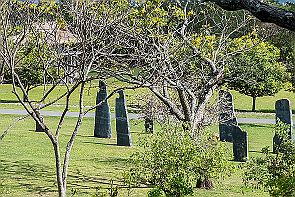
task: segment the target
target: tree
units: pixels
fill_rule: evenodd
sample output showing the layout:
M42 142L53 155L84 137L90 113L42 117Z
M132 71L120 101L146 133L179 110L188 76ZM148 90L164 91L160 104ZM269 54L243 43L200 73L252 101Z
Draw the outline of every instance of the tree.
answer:
M37 46L41 43L37 43L33 40L28 40L26 45L19 53L20 62L15 69L19 76L22 82L26 92L23 96L23 102L28 100L27 96L32 89L41 85L45 79L48 83L52 83L57 77L57 70L53 67L47 68L47 76L51 76L47 79L42 78L46 75L43 75L44 70L43 66L50 66L43 63L46 62L49 64L53 64L56 62L50 62L50 61L54 56L48 47L45 41L43 45ZM10 84L12 81L10 70L9 69L5 75L5 81ZM16 85L19 86L18 82Z
M253 159L246 164L243 178L245 183L256 188L262 188L269 192L271 197L291 197L295 195L294 184L295 176L295 147L294 143L290 139L290 125L282 122L278 122L275 127L275 132L281 140L278 148L285 151L278 151L274 154L272 154L268 146L262 149L263 156L258 157Z
M214 3L218 5L222 8L229 11L235 11L243 9L248 11L263 22L275 23L276 24L281 27L288 29L291 31L295 31L295 13L275 6L264 3L259 0L250 0L252 1L246 0L201 0L201 2L205 2L209 1Z
M262 32L258 34L267 35L266 39L267 41L275 46L280 49L280 60L285 66L287 70L287 71L290 75L289 81L292 86L289 90L293 90L294 92L295 82L295 66L294 68L295 62L295 32L291 32L286 30L278 30L278 27L276 27L268 25L263 25L262 28Z
M279 49L272 45L266 42L260 40L254 35L247 35L236 40L237 45L248 45L249 50L236 55L229 64L227 76L227 80L229 80L229 86L243 94L251 96L253 101L252 106L252 111L256 111L256 98L263 96L272 96L280 90L283 86L287 76L285 68L282 63L278 62L280 55Z
M192 139L189 131L185 130L178 126L164 124L162 130L157 132L151 136L142 139L141 144L143 148L132 156L130 162L136 165L131 167L127 173L126 180L136 184L146 184L154 189L150 191L148 196L160 197L163 192L166 197L179 197L193 194L196 187L198 188L209 189L213 187L212 178L223 178L229 175L230 166L224 145L216 140L209 137L211 133L207 131L201 131L205 134L197 140Z
M85 86L88 82L97 79L105 79L107 76L105 70L107 70L109 65L104 54L111 54L116 45L116 40L111 40L109 35L121 22L125 18L128 7L128 2L124 1L109 2L83 1L66 1L60 6L52 2L47 3L45 2L38 5L29 3L10 0L5 0L0 6L0 56L3 61L6 68L10 71L12 82L12 91L29 115L40 125L51 142L54 153L58 196L65 197L67 189L67 178L71 153L76 138L85 115L103 102L89 108L85 107L83 102L84 98ZM37 101L32 101L25 87L26 79L21 77L22 72L18 69L26 59L31 63L37 60L41 60L38 68L42 69L42 75L44 91L41 99ZM79 114L75 126L66 146L64 153L64 157L61 156L61 147L59 142L59 138L67 114L70 109L70 102L72 94L79 91ZM55 128L49 127L45 120L41 116L39 111L64 99L64 109ZM30 47L28 40L33 40L34 44L33 51L38 51L35 58L24 56L23 52ZM50 69L57 69L57 74L56 78L52 77ZM23 94L28 98L27 103L24 103L20 96ZM64 91L54 91L61 86L64 87ZM43 54L49 55L50 52L50 58L44 58ZM49 49L42 47L45 42ZM116 90L110 94L108 98L115 94ZM95 76L88 74L95 71ZM48 97L54 98L48 101ZM70 84L68 78L72 79Z
M253 20L243 12L235 13L226 13L213 5L199 5L197 6L187 3L183 5L176 2L164 1L146 1L133 8L131 16L131 22L127 24L123 34L116 35L121 38L119 43L122 54L109 54L115 65L119 65L114 75L118 79L122 81L148 88L168 109L177 119L192 129L192 133L204 124L208 124L208 120L206 116L209 100L217 87L221 84L224 74L224 66L235 52L229 50L232 43L232 37L242 34L248 24ZM233 20L237 22L232 23Z

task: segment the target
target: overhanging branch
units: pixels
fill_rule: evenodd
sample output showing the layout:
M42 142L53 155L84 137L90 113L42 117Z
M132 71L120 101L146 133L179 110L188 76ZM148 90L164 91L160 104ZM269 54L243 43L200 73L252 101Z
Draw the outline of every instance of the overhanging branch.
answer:
M201 0L201 2L212 2L216 4L222 8L229 11L246 10L247 10L254 16L263 22L273 23L279 26L287 29L293 31L295 31L295 13L290 11L285 10L262 2L259 0Z

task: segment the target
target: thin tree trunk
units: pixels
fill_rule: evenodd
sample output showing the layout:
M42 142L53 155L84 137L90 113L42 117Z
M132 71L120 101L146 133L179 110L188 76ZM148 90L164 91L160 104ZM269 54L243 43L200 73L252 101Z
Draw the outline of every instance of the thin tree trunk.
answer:
M55 158L56 164L56 174L58 190L59 197L66 197L66 190L63 184L62 171L61 162L59 146L58 141L54 139L54 140L51 139L54 149Z
M83 101L84 93L85 83L84 81L81 85L79 101L79 115L75 128L69 141L67 145L64 159L64 163L62 177L62 182L64 191L66 191L67 185L67 181L68 169L70 158L72 148L76 137L78 133L80 127L82 123L82 121L84 114L83 105L84 107Z
M256 110L256 97L252 97L252 112L255 112Z
M25 90L25 92L23 92L23 102L28 102L28 99L29 87L26 87Z
M4 64L2 61L0 68L0 84L2 84L4 80L4 65L2 64Z

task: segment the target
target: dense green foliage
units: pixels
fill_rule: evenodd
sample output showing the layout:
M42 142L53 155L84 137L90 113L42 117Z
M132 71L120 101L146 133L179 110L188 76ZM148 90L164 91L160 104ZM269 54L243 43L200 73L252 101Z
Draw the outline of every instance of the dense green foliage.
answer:
M268 191L271 196L278 197L284 196L285 197L290 197L295 195L295 145L291 141L289 136L290 129L289 131L290 125L280 122L275 126L275 131L280 138L281 142L278 148L282 151L272 155L267 147L263 149L264 157L258 157L249 162L246 168L245 176L244 177L247 184L258 187L262 187Z
M226 176L229 169L229 163L224 144L220 143L215 139L207 136L209 135L199 136L198 140L194 140L188 131L178 127L168 126L167 125L160 131L143 139L141 145L143 149L135 154L131 157L134 166L130 168L128 181L146 184L154 188L149 194L151 196L161 196L164 192L166 196L175 197L183 196L193 194L195 187L212 188L211 178L218 178Z
M280 61L282 61L286 67L286 68L289 74L290 72L290 76L289 80L292 85L293 86L289 89L294 91L295 83L295 67L294 69L295 61L295 33L284 30L282 30L268 37L268 41L278 48L280 49Z
M253 104L252 111L255 111L255 99L258 97L267 96L271 96L278 92L282 89L287 76L285 68L282 63L278 62L280 55L279 49L272 45L266 42L261 41L255 35L247 35L240 38L236 39L236 45L242 45L249 50L247 50L240 53L233 57L233 58L229 65L227 72L227 77L229 81L229 86L240 93L244 94L253 98Z

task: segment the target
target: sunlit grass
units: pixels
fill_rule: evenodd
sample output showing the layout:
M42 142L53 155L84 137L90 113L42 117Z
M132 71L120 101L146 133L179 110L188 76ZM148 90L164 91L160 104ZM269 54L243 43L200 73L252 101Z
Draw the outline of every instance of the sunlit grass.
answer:
M24 109L18 101L16 97L12 92L12 86L9 84L0 84L0 108L5 109ZM125 90L125 94L128 107L129 105L129 110L131 110L137 106L141 99L149 90L140 88L135 90L129 89ZM85 89L84 100L84 106L94 106L96 102L96 98L98 89L98 81L94 81L87 84ZM56 87L52 93L47 98L44 103L48 103L54 100L66 92L66 87L61 85ZM39 101L44 94L44 87L40 86L33 89L29 92L29 96L30 100L35 101ZM79 89L75 90L70 98L70 111L79 111ZM108 90L109 93L118 88L126 87L127 85L117 81L113 79L107 80ZM59 111L63 111L65 104L65 97L54 104L54 105L48 107L44 110ZM109 99L109 103L112 111L114 112L116 95L115 95ZM45 89L48 89L52 86L48 85ZM20 97L22 95L19 90ZM142 95L141 97L138 95Z
M284 98L291 100L292 110L295 111L295 93L286 91L281 91L274 96L269 96L261 97L257 98L256 109L259 114L255 113L240 113L243 112L250 112L252 107L252 98L248 96L243 95L235 91L230 91L233 95L234 99L234 104L235 110L239 111L238 117L244 117L267 118L272 118L275 111L275 101ZM7 84L0 84L0 108L5 109L22 109L22 106L18 102L15 96L11 91L11 85ZM127 104L129 106L129 110L132 111L132 108L137 108L137 106L146 95L150 93L148 89L141 88L133 90L130 89L125 91ZM85 106L91 106L95 105L96 100L96 96L98 89L98 81L94 81L87 84L86 87L84 103ZM78 90L73 93L71 98L70 105L70 111L78 111L79 100L79 92ZM32 101L37 101L42 97L43 93L43 87L38 87L30 91L29 95ZM112 79L107 80L108 92L110 92L117 88L127 86L123 83ZM58 86L54 92L50 95L46 101L46 103L51 101L66 91L65 86ZM54 105L46 108L45 110L57 111L61 111L64 109L65 99L62 99ZM114 112L116 95L109 99L110 106L112 111ZM50 86L46 87L49 88Z
M20 122L11 130L0 144L0 196L10 197L11 196L56 196L56 187L54 163L53 151L50 142L44 133L38 133L34 132L35 125L33 120L27 119ZM137 150L138 138L141 135L149 135L144 133L144 126L142 121L131 121L131 126L132 136L134 147L120 147L116 146L116 137L114 125L113 126L113 137L110 139L99 139L93 137L93 118L85 118L82 126L73 148L70 164L68 184L68 190L69 196L75 193L75 196L94 196L97 191L108 191L104 189L110 187L111 180L122 189L119 189L119 196L127 196L127 190L124 185L122 172L128 167L128 157ZM219 183L216 182L214 190L199 190L195 192L195 196L207 197L216 196L268 196L268 194L258 190L244 189L241 176L242 172L240 168L233 176L227 178ZM261 148L272 145L273 126L265 125L250 125L246 124L241 126L249 133L249 145L250 157L260 155ZM69 138L75 122L76 118L67 118L60 137L61 147L65 147L66 143ZM0 130L2 131L9 126L9 124L15 120L16 116L6 115L2 115ZM145 197L149 188L138 188L131 190L130 196L139 197ZM49 124L50 128L54 130L58 119L57 117L45 117L45 121ZM228 143L230 152L232 145Z

